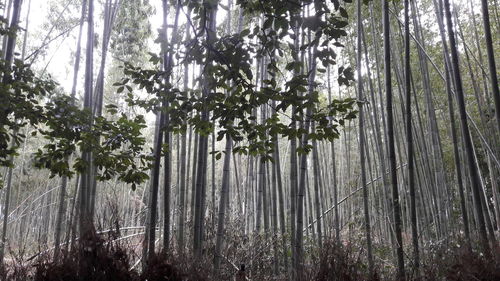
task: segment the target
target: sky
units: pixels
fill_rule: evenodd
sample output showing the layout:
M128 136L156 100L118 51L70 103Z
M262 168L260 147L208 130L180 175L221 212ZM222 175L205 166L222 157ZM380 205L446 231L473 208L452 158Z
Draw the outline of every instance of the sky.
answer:
M71 88L73 72L74 53L76 49L76 43L78 31L78 27L76 27L66 36L52 42L47 49L47 54L36 63L35 67L46 72L51 74L68 93ZM55 12L50 10L52 2L61 5L68 2L73 3L77 0L25 0L24 3L21 18L23 28L24 27L28 11L28 5L30 5L28 35L28 41L32 48L40 45L50 28L44 25L47 21L47 17ZM161 1L157 0L151 0L150 2L155 9L156 13L150 17L153 32L156 33L162 23L161 6ZM158 35L154 33L149 43L151 51L155 52L159 52L159 46L152 41ZM219 9L217 16L217 22L222 22L226 15L225 9ZM95 30L96 33L102 33L102 26L98 16L95 20L96 23ZM86 33L86 26L85 24L82 39L82 48L85 49ZM434 19L434 12L428 16L424 14L423 21ZM101 9L100 0L95 1L97 15ZM454 0L462 6L468 7L466 0ZM99 59L98 49L95 53L97 64ZM185 23L185 18L180 16L180 24ZM72 10L75 16L79 15L80 11ZM80 76L79 86L81 86L83 81ZM480 12L476 6L476 13ZM52 32L52 36L56 34L56 32ZM174 21L169 18L169 22ZM20 42L23 41L20 36ZM28 51L27 56L31 53Z
M71 90L72 84L74 56L79 28L75 27L67 36L61 38L51 43L47 49L47 54L39 60L38 59L35 68L42 70L46 68L46 73L50 73L53 78L68 92ZM28 41L32 48L38 48L51 27L46 27L47 19L49 15L54 13L51 9L50 3L58 2L62 5L69 2L74 4L75 0L46 0L25 0L24 3L21 16L21 26L25 28L26 18L29 12ZM162 12L161 1L155 0L149 1L155 10L155 14L150 17L150 22L152 26L153 35L149 43L151 51L155 52L159 52L159 45L153 42L157 35L157 30L162 26ZM101 38L102 30L102 25L99 17L96 17L94 30ZM223 9L219 9L217 16L217 21L222 22L227 13ZM82 40L82 56L86 45L86 23L84 26ZM101 8L100 1L95 1L96 13L100 13ZM97 49L94 55L96 58L96 63L98 63L100 53ZM185 23L185 17L180 17L179 24ZM71 10L75 16L80 15L80 11ZM83 81L80 76L78 84L81 86ZM52 32L51 36L55 36L58 32ZM29 11L27 5L31 5ZM21 44L21 37L18 44ZM58 10L63 10L60 6ZM171 23L174 19L169 19ZM28 51L27 56L31 53Z

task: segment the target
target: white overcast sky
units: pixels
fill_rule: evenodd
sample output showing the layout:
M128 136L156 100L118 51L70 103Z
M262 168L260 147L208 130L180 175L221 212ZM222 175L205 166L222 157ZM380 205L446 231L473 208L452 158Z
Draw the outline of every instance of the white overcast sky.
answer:
M39 69L47 68L47 73L50 73L60 84L68 92L71 88L73 69L74 53L76 49L76 40L78 32L78 28L74 28L70 35L63 39L57 40L51 43L47 51L47 55L41 59L37 61L36 67ZM41 28L49 14L49 2L59 2L61 6L68 2L59 0L24 0L21 19L23 28L25 23L28 6L31 1L31 9L29 18L28 39L29 44L32 48L40 45L42 39L48 31L47 28ZM150 19L152 26L153 33L153 38L157 36L157 30L161 25L162 21L161 14L161 0L149 0L156 12ZM97 17L101 12L100 0L95 1L96 16L95 20L96 21L95 32L101 34L102 32L101 17ZM222 22L226 12L222 9L219 9L218 16L218 23ZM160 47L151 40L150 47L152 51L158 51ZM430 13L428 17L424 14L423 19L434 21L434 13ZM82 47L84 52L85 44L85 33L86 25L82 38ZM464 4L468 3L468 0L455 0L456 3ZM99 50L97 49L95 53L97 64L98 62ZM479 8L475 4L475 13L479 13ZM185 20L181 15L180 19L181 25ZM19 38L20 43L22 40L22 34ZM469 7L469 5L464 6L460 5L464 8ZM228 1L222 0L224 4ZM80 80L79 85L83 85ZM73 2L74 0L68 0Z

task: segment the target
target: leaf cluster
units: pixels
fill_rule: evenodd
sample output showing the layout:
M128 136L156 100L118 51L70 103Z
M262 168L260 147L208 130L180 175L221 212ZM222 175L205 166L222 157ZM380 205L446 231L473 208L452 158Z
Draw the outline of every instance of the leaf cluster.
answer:
M86 151L92 153L92 164L97 170L96 179L103 181L116 177L120 180L133 185L139 184L148 178L147 171L150 167L152 153L146 153L144 147L146 143L142 130L147 127L144 116L140 115L130 118L122 113L117 115L115 106L107 106L108 110L115 118L109 120L101 116L94 118L89 110L77 108L69 96L59 96L53 98L45 107L47 116L44 120L43 125L39 130L48 143L35 153L35 165L40 168L48 168L53 176L72 176L75 172L82 173L91 165L82 157L75 157L71 168L69 159L70 155L77 155L79 151Z
M81 157L75 156L82 151L88 151L92 153L94 165L97 171L97 180L107 180L116 176L122 181L136 185L148 178L146 172L149 168L152 157L149 153L144 153L145 139L141 131L146 127L144 117L140 115L132 118L122 114L110 120L103 117L93 118L90 110L81 110L69 96L57 94L57 84L50 78L40 78L32 70L30 66L16 59L11 67L4 61L0 59L0 73L2 80L0 87L0 166L13 166L12 159L16 155L19 147L26 137L22 129L28 126L34 128L32 135L41 134L47 143L34 154L35 167L48 169L52 176L71 176L78 172L82 172L89 164ZM110 107L109 111L116 114L116 109ZM69 159L74 154L74 160Z
M317 46L314 59L320 61L324 67L335 64L336 60L335 48L343 46L338 40L347 33L343 30L347 25L347 11L336 1L333 9L322 1L237 1L245 15L263 15L262 25L244 29L240 32L219 37L213 36L201 36L207 12L215 6L209 1L188 3L195 15L192 20L199 20L201 27L194 39L184 42L186 49L183 59L185 63L195 63L203 66L203 75L199 80L202 90L208 93L202 95L200 90L189 89L182 91L172 85L165 78L171 74L161 69L162 58L158 55L152 53L150 61L156 66L146 69L126 63L124 67L124 79L116 84L119 93L126 91L127 99L130 106L140 106L149 111L156 112L161 111L168 112L171 118L164 129L178 133L184 132L188 124L194 127L199 134L208 135L218 126L218 141L230 136L237 144L232 151L240 153L266 156L272 154L278 136L289 138L300 138L307 134L309 138L319 140L333 140L339 136L338 127L344 125L345 121L356 117L353 99L335 100L327 106L320 107L320 94L309 80L310 73L304 71L305 65L299 59L288 63L284 69L278 68L279 58L287 47L294 53L307 50ZM301 28L305 32L311 32L315 34L312 40L299 46L299 51L288 41L297 35L289 32L291 27ZM348 86L354 79L352 68L340 66L338 70L339 84ZM264 64L265 78L259 86L254 84L255 71L253 67L255 58L260 58ZM256 109L264 105L273 106L273 113L264 120L258 121L254 113ZM306 120L315 121L315 132L306 132L300 125L297 129L291 126L292 122L306 122ZM313 17L300 17L302 8L313 3L317 12ZM144 91L148 94L146 98L140 97L136 91ZM210 119L204 119L203 114L209 112ZM311 116L306 116L306 109L311 109ZM325 73L325 68L318 68L318 72ZM302 152L307 152L311 149L303 147ZM219 159L221 152L216 152ZM291 108L294 108L290 117Z

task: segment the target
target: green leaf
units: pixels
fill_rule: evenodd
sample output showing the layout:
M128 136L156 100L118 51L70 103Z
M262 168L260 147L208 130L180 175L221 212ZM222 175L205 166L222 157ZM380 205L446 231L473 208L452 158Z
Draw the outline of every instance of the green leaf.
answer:
M243 37L245 37L249 35L251 31L248 29L244 29L244 30L240 32L240 36Z

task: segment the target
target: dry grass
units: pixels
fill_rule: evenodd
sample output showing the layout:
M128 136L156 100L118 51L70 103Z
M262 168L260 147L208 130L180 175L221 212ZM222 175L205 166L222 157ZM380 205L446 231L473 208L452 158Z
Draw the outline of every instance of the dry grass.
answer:
M228 232L225 250L225 256L218 276L213 270L213 252L215 236L212 229L208 226L203 258L196 259L188 253L182 255L174 248L169 255L159 254L153 257L142 271L131 267L137 254L130 245L114 242L113 235L103 236L94 235L86 238L84 246L77 247L73 250L62 255L58 261L54 262L49 254L41 255L30 263L18 259L12 260L0 268L0 279L16 281L74 281L79 280L112 281L208 281L233 280L239 264L245 264L248 280L262 281L269 280L290 280L290 272L286 270L281 258L284 254L281 247L274 247L273 242L281 245L282 237L265 238L265 235L249 237L239 230ZM326 240L322 248L318 249L313 243L306 243L306 257L304 269L300 274L305 280L316 281L357 281L394 280L394 272L389 271L381 272L377 266L377 273L373 276L369 275L361 246L350 243L339 245L331 240ZM488 258L459 246L452 247L448 245L429 250L423 261L421 280L439 280L462 281L470 280L493 281L500 280L500 250L496 247L493 258ZM275 263L275 254L281 261ZM408 280L417 280L412 276L408 276Z

